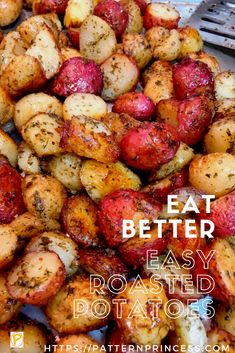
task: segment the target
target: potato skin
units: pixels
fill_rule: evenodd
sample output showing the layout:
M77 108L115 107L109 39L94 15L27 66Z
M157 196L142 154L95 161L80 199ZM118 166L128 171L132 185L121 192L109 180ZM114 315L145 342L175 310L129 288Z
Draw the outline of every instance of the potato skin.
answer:
M100 94L103 86L102 79L102 75L101 71L99 67L93 60L85 59L81 57L75 57L65 61L62 65L59 72L53 79L51 85L51 89L53 93L66 97L73 93L85 93Z
M84 157L91 158L104 163L113 163L117 161L119 157L120 151L118 146L114 140L111 133L105 124L97 120L83 116L77 117L79 118L74 117L70 120L66 121L63 127L61 134L61 147L68 151L72 151L76 154Z
M147 3L146 0L135 0L136 3L139 7L141 11L142 15L143 15L147 7Z
M109 247L114 248L118 247L122 243L127 240L123 238L122 234L123 232L123 226L122 224L124 219L133 220L136 226L140 219L148 219L150 220L158 218L159 213L161 209L161 205L156 201L147 195L146 194L128 189L121 189L111 193L101 200L99 207L98 220L101 233L105 236L105 240Z
M196 53L202 50L203 46L203 41L201 36L198 30L194 28L187 26L186 27L182 27L177 29L178 33L179 31L180 39L181 43L180 58L182 58L186 57L192 53ZM199 59L191 57L193 58L191 59L198 60L200 60Z
M138 5L135 0L121 0L120 2L125 11L128 13L128 23L125 33L141 33L143 28L143 19L141 15L141 11L139 6Z
M206 64L198 61L195 61L189 58L187 58L176 64L173 67L173 81L175 92L176 98L181 99L197 94L213 94L214 90L214 82L213 75L211 71Z
M168 29L172 29L177 28L179 20L180 20L180 15L178 11L177 11L172 7L167 4L158 4L154 3L148 5L146 10L144 14L144 26L146 29L150 29L152 27L156 26L160 26L164 27ZM163 12L163 13L161 17L161 12ZM165 15L168 13L168 16Z
M112 111L116 113L125 113L131 116L140 121L150 120L154 114L155 112L155 106L151 99L143 94L143 93L134 92L130 92L121 96L115 101L113 106Z
M126 164L135 168L148 171L159 167L163 164L169 162L175 155L180 145L180 141L176 130L170 125L162 123L144 123L138 128L130 129L120 142L121 154Z
M21 185L22 180L20 174L13 168L10 165L4 157L1 157L0 160L0 223L10 223L16 216L21 214L24 212L25 208L22 194Z
M116 36L119 37L123 34L127 27L129 18L128 14L121 5L121 4L113 0L103 0L98 3L94 9L94 15L100 17L108 23L114 31Z
M1 273L3 274L0 274L0 325L4 324L15 317L18 313L22 305L20 302L12 298L9 294L7 290L6 283L6 274Z
M235 180L235 176L234 172L235 168L235 157L227 153L212 153L210 154L195 158L190 164L189 169L189 181L192 186L201 190L209 194L219 197L227 194L234 189Z
M58 14L59 15L63 15L65 12L66 8L68 4L68 0L34 0L33 5L33 13L37 15L40 14L44 14L48 12L53 12Z
M20 14L23 4L23 0L0 0L0 27L3 27L9 25L15 21L18 17Z
M97 207L89 197L84 194L73 196L67 199L64 204L61 213L61 219L63 228L68 235L78 244L86 248L100 246L101 242L99 236L98 219L97 221L98 211Z
M220 65L216 57L208 54L205 52L201 51L197 52L195 51L191 53L187 56L194 60L203 62L208 65L214 76L218 75L220 73L221 69L220 70Z
M25 204L29 212L36 216L40 218L47 218L58 219L60 215L61 210L66 197L66 192L64 186L58 181L54 178L50 176L38 174L29 175L24 178L22 184L23 196Z
M103 300L111 307L110 295L106 289L102 289L103 293L96 292L92 293L94 288L88 277L77 276L72 279L64 286L60 290L55 297L50 300L45 311L50 324L61 334L76 334L100 328L107 324L111 319L109 314L105 319L99 318L97 314L92 311L92 304L97 300ZM88 309L88 313L80 314L78 318L74 317L74 300L84 300ZM99 309L103 311L103 308Z

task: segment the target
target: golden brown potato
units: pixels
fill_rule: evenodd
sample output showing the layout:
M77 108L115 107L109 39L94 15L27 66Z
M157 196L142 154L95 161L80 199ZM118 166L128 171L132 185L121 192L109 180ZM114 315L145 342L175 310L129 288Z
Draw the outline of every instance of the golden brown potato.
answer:
M76 334L82 332L87 332L104 326L110 321L111 301L107 289L102 289L102 294L99 290L94 291L94 286L88 277L86 278L81 276L77 276L70 281L59 291L55 297L50 300L46 308L46 315L50 323L59 333L66 334ZM79 307L81 310L81 302L79 303L82 299L85 312L78 313ZM96 309L94 309L94 303L100 303L100 305L96 305Z
M170 62L163 60L156 60L156 61L144 71L142 77L144 86L145 85L146 85L149 80L154 77L156 77L154 78L160 77L161 79L166 76L169 79L167 80L172 80L172 65Z
M201 36L199 32L194 28L188 26L186 27L178 28L177 30L180 36L181 46L180 54L180 58L186 57L189 54L193 52L198 52L202 50L203 46L203 41Z
M45 76L42 68L38 60L32 56L26 55L17 55L19 56L14 56L10 62L3 71L0 80L0 84L11 96L16 97L20 96L30 91L37 89L42 86L45 82Z
M0 74L3 70L7 66L14 56L21 55L25 54L26 48L26 46L23 40L20 35L17 31L12 31L7 33L1 42L0 47Z
M17 163L18 155L17 145L15 142L7 133L0 129L0 154L4 155L9 160L10 164L14 167L16 167Z
M223 304L219 304L216 309L215 320L219 326L219 327L228 332L234 336L235 336L235 304L233 304L230 306L224 305L224 302Z
M216 116L223 118L227 116L234 115L235 115L235 98L226 98L228 99L217 100L215 105L216 111Z
M62 127L62 120L55 115L43 113L39 113L30 119L22 128L22 135L27 144L36 152L37 156L42 157L62 153L63 149L60 146L60 130Z
M62 207L66 197L66 192L64 187L59 181L54 178L50 176L38 174L29 175L24 178L22 184L23 196L25 204L29 212L36 216L41 217L39 218L57 219L59 218Z
M43 169L44 169L63 184L71 193L75 193L81 190L83 186L82 185L80 177L80 174L82 162L80 158L76 155L72 153L65 153L57 156L54 156L43 162Z
M117 43L115 34L114 32L107 22L102 19L98 16L90 15L85 20L80 28L79 33L79 45L81 54L86 58L94 60L98 64L102 63L115 52L116 47Z
M157 170L152 172L151 175L150 179L153 181L162 179L169 175L169 174L174 173L181 169L188 164L193 159L194 155L193 149L181 142L180 145L179 149L177 150L176 154L173 159L169 162L160 167L161 168Z
M58 117L62 118L63 115L62 110L62 105L60 101L55 97L41 92L39 93L34 93L27 95L22 98L16 103L15 108L14 122L18 130L21 131L22 127L35 115L39 113L44 113L57 115Z
M234 189L235 181L235 176L234 172L235 168L235 157L227 153L210 153L210 154L203 156L196 157L190 164L189 169L189 180L192 186L201 190L211 195L218 197L222 196L228 193Z
M23 4L23 0L0 0L0 27L6 26L11 24L12 23L18 18L22 9Z
M25 142L21 142L19 146L18 147L18 165L21 171L25 172L27 174L36 174L41 172L40 164L40 160L39 159L35 154L35 153Z
M81 334L77 335L72 335L66 336L60 339L57 343L59 347L55 350L55 353L66 353L69 351L65 348L70 346L78 348L77 352L80 353L87 353L87 349L90 349L87 347L91 347L91 350L95 350L98 353L104 353L104 351L103 347L99 346L97 342L89 336L85 334Z
M214 76L218 75L221 70L220 67L220 65L216 57L208 54L205 52L202 51L198 52L193 52L188 55L191 59L198 61L200 61L208 65L214 75Z
M136 61L140 69L142 69L149 63L152 58L152 53L150 45L146 38L141 34L136 33L127 33L122 36L123 50L126 55L133 57Z
M61 49L62 60L63 62L71 58L76 57L81 57L82 55L78 50L70 47L68 47L67 46L62 48Z
M56 253L64 264L67 276L71 276L77 271L79 267L78 254L78 248L75 242L64 234L60 232L51 231L45 232L31 239L26 248L26 252L32 252L51 251Z
M59 70L62 64L62 58L60 50L58 46L54 35L51 29L47 25L43 25L41 29L36 36L32 44L26 52L26 54L36 58L40 63L43 69L46 78L51 79Z
M204 146L207 152L208 153L221 152L221 153L225 152L230 153L235 156L235 114L234 117L229 117L216 121L212 124L204 138Z
M66 9L64 20L64 24L66 28L73 27L79 27L82 23L87 17L87 16L91 14L93 9L93 1L91 0L69 0L68 5Z
M217 99L217 100L226 99L234 99L235 97L235 73L231 71L226 71L219 73L215 78L215 95Z
M83 162L80 175L82 184L83 184L88 194L92 199L93 201L98 202L105 196L110 193L116 190L123 188L128 189L139 190L141 185L141 181L139 177L135 174L122 163L118 161L117 163L113 164L104 164L97 161L89 160Z
M125 31L125 33L141 33L143 28L143 17L142 17L140 8L137 4L135 0L121 0L120 2L121 4L128 14L129 18L128 23L128 25Z
M63 109L63 117L64 121L72 119L75 116L79 117L81 115L87 116L94 119L99 119L107 113L108 109L107 105L103 99L96 95L87 93L74 93L69 96L64 102Z
M5 267L9 264L10 264L14 257L14 255L17 249L17 237L15 233L9 225L0 225L0 245L1 243L0 252L0 269L6 268Z
M149 79L147 81L144 87L144 94L150 98L152 99L155 104L159 102L161 100L170 98L174 96L174 92L172 76L172 72L168 71L167 74L164 70L161 74L155 73L154 70L152 74L148 74Z
M7 290L6 283L6 274L1 273L3 274L0 274L0 325L4 324L15 317L18 313L20 309L22 304L18 301L12 298L9 294Z
M15 107L13 102L5 90L0 87L0 124L2 125L6 123L14 117L14 115Z
M124 334L126 341L142 345L157 345L161 343L162 339L164 339L170 329L172 329L172 324L171 320L167 315L163 307L167 302L168 300L166 296L164 288L160 289L160 284L156 282L151 282L150 279L144 279L138 283L138 289L134 287L132 282L129 282L124 292L117 295L116 299L125 299L126 303L122 307L122 313L121 318L117 316L117 306L114 307L114 316L119 328ZM161 300L161 305L158 304L158 310L156 310L156 300ZM133 312L134 307L136 312L141 314L135 316ZM151 305L151 300L153 301Z
M6 353L12 353L13 348L10 348L9 339L9 332L24 332L24 348L17 349L18 352L23 353L42 353L47 342L46 336L43 330L36 325L34 322L15 320L8 323L1 327L0 332L0 351ZM16 353L16 349L15 350Z

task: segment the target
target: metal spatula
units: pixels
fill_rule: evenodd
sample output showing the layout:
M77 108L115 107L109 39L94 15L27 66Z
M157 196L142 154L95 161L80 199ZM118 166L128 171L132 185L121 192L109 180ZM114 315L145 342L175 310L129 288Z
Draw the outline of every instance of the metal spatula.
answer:
M206 0L200 5L191 17L189 21L190 25L199 29L203 38L205 42L215 45L231 49L235 49L235 0L225 0L221 1L211 0Z

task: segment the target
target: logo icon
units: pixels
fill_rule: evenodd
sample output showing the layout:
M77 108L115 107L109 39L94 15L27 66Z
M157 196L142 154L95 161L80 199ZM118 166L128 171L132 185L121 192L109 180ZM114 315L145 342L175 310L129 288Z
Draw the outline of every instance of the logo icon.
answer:
M24 348L24 332L10 332L10 348Z

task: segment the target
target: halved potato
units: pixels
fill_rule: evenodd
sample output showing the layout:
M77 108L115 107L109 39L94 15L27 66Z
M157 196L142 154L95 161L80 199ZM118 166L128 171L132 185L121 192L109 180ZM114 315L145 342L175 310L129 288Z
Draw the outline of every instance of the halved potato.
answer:
M7 33L1 42L0 47L0 74L3 70L7 66L14 56L21 55L25 54L26 48L26 46L23 40L20 35L17 31L12 31Z
M0 86L0 124L2 125L6 123L14 117L15 106L12 100L5 90Z
M60 128L62 128L62 120L55 115L43 113L39 113L30 119L22 128L22 135L24 139L27 143L36 153L40 157L44 157L49 155L58 154L63 152L63 150L60 146Z
M1 243L0 250L0 269L6 268L5 267L9 264L10 264L14 257L15 253L17 249L17 240L18 242L17 236L10 226L8 225L0 225L0 245Z
M7 290L6 283L6 274L2 273L0 275L0 325L4 324L15 317L18 313L22 305L20 302L12 298L9 294Z
M40 306L47 304L48 300L56 294L64 282L65 276L65 270L64 265L56 253L47 251L36 251L25 254L24 257L20 258L17 262L11 269L7 277L7 287L10 295L15 299L25 303Z
M62 63L62 56L53 33L51 29L47 25L43 25L41 29L35 38L32 44L26 52L26 54L35 57L40 63L43 69L46 78L51 79L59 70Z
M62 110L62 104L56 97L40 92L38 93L34 93L27 95L22 98L16 103L15 108L14 122L18 130L21 131L22 128L31 118L39 113L44 113L57 115L61 119L63 115Z
M220 65L216 57L208 54L208 53L201 51L197 52L193 52L188 55L191 59L198 61L200 61L208 65L214 75L215 76L219 74L221 70Z
M120 0L120 2L121 4L128 14L129 18L127 27L125 31L125 33L141 33L143 28L143 17L142 17L140 8L135 0Z
M41 171L39 158L35 155L35 153L25 142L21 142L18 148L18 165L21 170L27 174L31 174L40 173Z
M101 64L103 62L114 53L116 48L117 42L115 34L113 30L106 21L97 16L89 15L83 23L79 31L79 45L81 54L86 58L94 60L97 64Z
M231 71L224 71L220 73L215 77L215 93L217 100L226 99L234 99L235 97L235 73Z
M74 93L69 96L64 102L63 109L63 116L64 120L68 120L73 119L71 118L75 116L79 117L81 115L87 116L95 119L99 119L107 113L108 109L107 105L103 99L93 94L85 93Z
M16 142L5 132L1 129L0 130L0 154L4 155L9 160L10 164L14 167L16 167L17 163L18 155L18 151Z
M146 85L148 81L154 77L157 79L158 78L163 79L166 75L169 81L170 79L172 82L172 65L170 62L163 60L155 60L151 66L150 66L144 71L142 76L143 84Z
M128 189L139 190L141 185L141 181L139 177L122 163L118 161L117 163L113 164L104 164L97 161L88 160L83 162L80 175L82 184L83 184L88 194L92 199L93 201L98 202L105 196L110 193L116 190L123 188Z
M71 27L79 27L89 14L91 14L94 7L93 0L69 0L66 10L64 20L64 26L68 28Z
M144 87L144 94L150 98L151 98L154 103L156 104L161 100L170 98L174 96L174 90L172 76L172 74L169 70L167 75L164 71L161 75L159 75L154 72L150 75L148 80L147 81L146 85Z
M172 29L177 28L179 20L180 20L180 15L178 11L174 8L168 5L169 4L159 3L152 3L148 5L146 10L144 14L144 26L147 30L148 29L155 26L160 26L164 27L168 29Z
M178 32L180 36L181 45L180 56L182 58L193 52L198 52L202 50L203 46L203 41L201 36L198 30L194 28L187 26L186 27L182 27L177 29Z
M12 23L18 18L22 9L23 4L23 0L0 0L0 27L6 26L11 24Z
M150 45L146 38L142 34L128 33L122 36L123 49L125 54L134 58L136 61L140 69L142 69L149 63L152 58L152 53Z
M60 232L51 231L49 232L45 232L31 239L26 248L26 252L32 252L51 251L56 253L64 264L67 276L71 276L77 271L79 267L78 254L78 248L76 243L71 239L64 234Z

